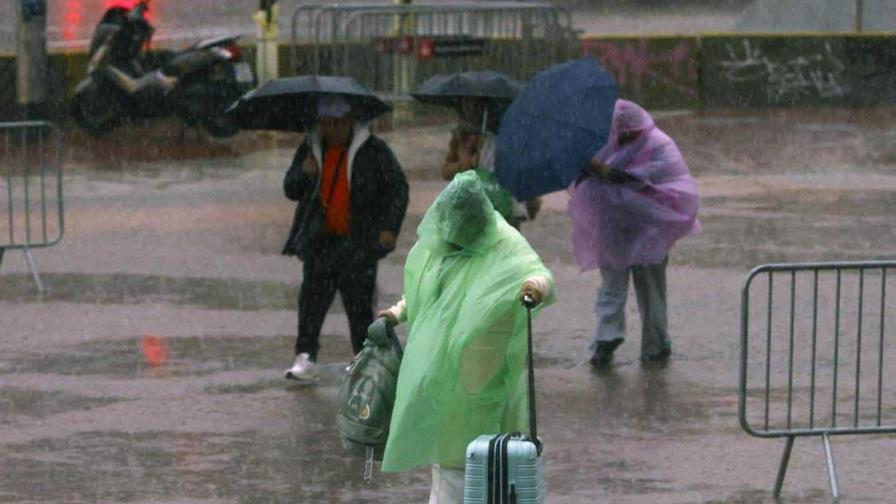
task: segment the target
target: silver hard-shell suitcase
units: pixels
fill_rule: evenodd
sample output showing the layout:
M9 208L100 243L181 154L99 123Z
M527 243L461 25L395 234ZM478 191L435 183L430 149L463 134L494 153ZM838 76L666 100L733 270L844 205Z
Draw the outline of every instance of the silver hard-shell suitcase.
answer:
M541 444L537 436L535 408L534 378L532 358L531 309L534 304L531 299L526 298L526 303L528 322L528 368L529 410L531 434L527 436L519 433L490 435L481 435L468 445L466 453L464 504L539 504L543 502L545 494L544 467L541 457Z
M511 504L541 504L544 500L545 489L544 482L544 466L537 446L526 436L518 434L501 434L497 435L482 435L468 445L465 473L464 504Z

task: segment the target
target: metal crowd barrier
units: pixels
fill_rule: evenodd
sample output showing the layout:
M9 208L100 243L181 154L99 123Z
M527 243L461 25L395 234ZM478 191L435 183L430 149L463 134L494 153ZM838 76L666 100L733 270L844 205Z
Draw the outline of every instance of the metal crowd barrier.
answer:
M409 58L385 57L371 48L378 39L405 38L413 40L428 37L463 37L519 42L517 49L481 57L446 58L437 65L428 65L429 73L461 71L483 68L502 70L520 79L527 79L537 71L568 58L577 36L571 29L572 20L569 11L546 2L499 1L493 2L458 1L447 4L424 4L400 5L373 2L343 5L302 5L293 12L291 27L292 42L291 55L293 70L297 73L334 74L350 75L379 91L405 93L426 76L426 71L412 71L403 75L394 67L407 65ZM300 46L308 43L305 60L300 57ZM409 78L415 82L401 82Z
M822 440L832 494L837 499L839 492L830 439L833 435L850 435L896 433L896 390L885 385L892 384L896 373L896 359L886 359L885 350L896 343L893 334L896 313L888 303L887 294L896 276L888 273L896 267L896 261L766 264L756 268L747 276L742 290L739 407L739 424L748 433L759 438L785 438L786 442L774 488L774 497L780 495L794 441L798 437L820 436ZM758 291L759 303L751 303L752 291Z
M44 286L37 271L31 249L50 247L61 241L64 231L64 209L61 153L62 135L59 129L51 123L39 121L26 122L0 123L0 200L0 266L6 250L20 249L24 252L32 276L39 291L44 292Z

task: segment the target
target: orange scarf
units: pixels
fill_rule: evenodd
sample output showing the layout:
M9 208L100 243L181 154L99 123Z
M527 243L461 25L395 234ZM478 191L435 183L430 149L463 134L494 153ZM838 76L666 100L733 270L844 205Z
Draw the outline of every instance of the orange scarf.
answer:
M325 150L321 186L321 199L325 213L325 233L343 236L350 236L350 206L349 185L347 169L347 153L345 147L332 147Z

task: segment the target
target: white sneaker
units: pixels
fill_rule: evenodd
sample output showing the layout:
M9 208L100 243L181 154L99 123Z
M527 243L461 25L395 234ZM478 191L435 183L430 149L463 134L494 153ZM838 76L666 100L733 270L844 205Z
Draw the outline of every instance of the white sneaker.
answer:
M318 372L316 364L310 360L310 355L307 353L301 353L296 356L293 365L285 373L285 378L308 382L313 382L317 380Z

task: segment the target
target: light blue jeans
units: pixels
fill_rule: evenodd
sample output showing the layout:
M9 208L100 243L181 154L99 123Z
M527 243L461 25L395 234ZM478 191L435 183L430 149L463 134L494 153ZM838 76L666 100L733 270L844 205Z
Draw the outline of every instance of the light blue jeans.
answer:
M634 266L621 270L601 268L602 283L598 291L595 307L597 326L590 348L593 352L598 341L609 341L625 338L626 332L625 308L628 292L628 281L630 274L634 285L642 326L641 357L649 357L671 348L667 327L666 276L667 257L662 263L654 265Z

